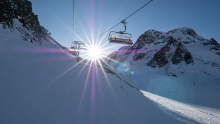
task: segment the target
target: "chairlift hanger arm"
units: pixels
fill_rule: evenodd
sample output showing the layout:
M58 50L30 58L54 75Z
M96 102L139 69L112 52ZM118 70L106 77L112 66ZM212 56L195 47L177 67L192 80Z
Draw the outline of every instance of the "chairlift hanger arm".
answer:
M122 25L123 23L124 25L125 30L124 31L120 31L120 34L124 34L122 33L126 32L126 24L127 24L126 20L121 21Z

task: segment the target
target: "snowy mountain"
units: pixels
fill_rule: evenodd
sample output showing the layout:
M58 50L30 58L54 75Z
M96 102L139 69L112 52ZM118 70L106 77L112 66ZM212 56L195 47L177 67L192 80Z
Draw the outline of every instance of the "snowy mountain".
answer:
M186 123L220 123L220 91L219 66L220 45L213 38L209 40L203 38L195 33L192 29L186 28L181 28L166 32L160 32L153 29L142 34L133 46L125 46L108 56L113 60L106 60L110 65L96 65L88 60L82 63L77 63L77 56L70 55L67 49L49 35L48 30L41 26L36 15L32 11L31 1L23 0L0 1L1 10L0 19L0 123L5 124L37 124L41 123L50 124L89 124L87 123L96 124L144 124L149 123L157 124L166 123L168 124L173 123L177 124Z
M199 61L198 65L204 62L197 59L193 59L194 65L186 63L183 58L182 62L169 68L167 73L163 73L164 68L147 66L146 62L142 65L136 61L132 61L130 68L132 73L125 73L118 68L112 70L98 66L91 65L87 63L83 64L77 64L75 57L70 55L51 39L43 40L41 45L37 42L31 43L23 40L20 32L16 30L12 32L8 29L0 28L0 71L1 86L0 95L0 123L5 123L10 124L37 123L75 123L79 124L90 123L108 123L106 124L119 123L131 124L138 123L215 123L220 122L219 107L219 90L212 90L220 85L218 84L210 86L206 84L195 83L196 87L187 89L192 85L191 82L185 82L188 75L186 69L181 77L177 68L186 67L187 64L195 68L195 62ZM120 51L115 53L115 58L124 56L121 52L128 52L131 47L122 47ZM204 76L210 75L209 73L201 72L194 74L194 69L191 69L193 76L201 74ZM199 97L194 100L191 100L199 95L208 98L209 102ZM173 82L169 76L170 70L178 76L178 78L171 75ZM217 66L207 62L207 69L211 67L216 68ZM178 50L187 52L185 48L183 49L181 45L177 45ZM213 42L203 45L205 49L208 45L212 49ZM128 72L129 68L122 68ZM122 62L123 66L129 64ZM156 52L156 50L151 50L151 52ZM212 50L210 54L215 54ZM137 89L142 89L141 93ZM201 107L196 104L204 105ZM210 61L216 60L210 58ZM207 92L202 91L207 90Z
M220 50L220 46L217 41L216 42L213 38L210 40L208 40L196 34L194 30L187 28L183 28L173 29L173 30L166 32L162 32L154 30L151 30L147 31L138 38L134 45L130 47L130 46L120 48L118 51L114 52L108 56L110 58L121 62L125 61L134 62L140 61L148 66L154 67L163 67L166 65L171 63L176 65L184 61L185 63L189 64L193 64L196 57L198 58L198 56L192 56L192 52L199 52L199 51L191 49L192 47L196 49L201 49L202 52L207 51L207 50L211 52L219 55ZM217 56L215 55L213 54L213 56ZM187 50L190 49L191 51ZM216 57L219 58L219 56Z
M199 66L203 66L203 68L212 68L213 70L210 75L217 80L219 76L215 71L220 72L220 55L219 57L220 50L220 46L217 41L212 38L208 40L198 35L197 35L195 31L189 28L182 28L174 29L167 32L160 32L155 30L151 30L147 31L139 37L133 46L128 46L120 48L118 51L114 52L108 56L111 60L106 60L110 65L116 68L123 62L129 63L128 65L134 68L141 65L144 67L148 66L152 68L159 69L163 69L167 74L173 68L178 66L180 68L194 67ZM200 70L205 71L199 67L196 71ZM174 74L177 75L179 74Z
M152 30L147 31L139 37L133 46L124 47L113 53L108 56L112 60L106 60L110 66L114 67L116 72L129 83L140 90L150 99L162 106L172 111L175 111L181 115L194 120L200 123L219 123L220 113L220 62L220 58L219 54L220 50L220 44L212 38L209 40L200 36L192 29L184 27L185 28L178 28L167 32L163 32Z
M80 124L86 124L90 123L99 124L107 124L118 123L122 124L163 123L185 123L181 120L187 120L190 122L195 122L172 112L170 112L177 116L173 117L161 110L155 103L148 99L139 91L111 70L88 64L77 64L75 57L65 53L62 48L53 43L52 39L42 40L41 46L38 42L31 43L22 39L20 31L15 30L12 32L8 29L4 29L0 26L0 77L0 123L5 124L23 124L28 123L35 124L44 123L59 124L63 123L67 124L71 124L75 123Z

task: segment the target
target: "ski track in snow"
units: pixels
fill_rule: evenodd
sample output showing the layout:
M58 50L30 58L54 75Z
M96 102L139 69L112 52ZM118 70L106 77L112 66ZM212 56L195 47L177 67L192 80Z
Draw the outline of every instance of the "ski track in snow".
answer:
M216 112L209 110L211 109L199 107L190 105L176 101L163 97L157 95L144 91L141 90L142 93L148 98L158 104L159 104L159 107L166 113L172 116L176 116L171 113L172 112L173 112L181 116L188 118L189 120L193 120L199 123L208 124L216 124L220 122L220 111ZM181 120L186 122L187 123L193 123L191 122L186 120L182 120L181 118Z

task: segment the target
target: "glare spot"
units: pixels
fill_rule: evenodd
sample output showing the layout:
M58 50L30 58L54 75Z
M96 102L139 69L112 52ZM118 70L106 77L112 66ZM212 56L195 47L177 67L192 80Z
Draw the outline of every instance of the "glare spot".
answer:
M97 45L91 45L87 46L88 51L87 49L87 52L88 58L93 61L96 61L102 58L103 55L102 54L103 52L101 48Z

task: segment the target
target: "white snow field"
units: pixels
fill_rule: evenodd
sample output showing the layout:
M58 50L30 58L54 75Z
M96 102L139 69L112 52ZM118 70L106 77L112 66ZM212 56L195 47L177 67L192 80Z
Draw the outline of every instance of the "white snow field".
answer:
M176 115L172 113L172 112L176 113L181 116L183 116L190 119L200 123L206 124L210 124L210 123L214 124L218 124L220 121L220 111L212 108L209 108L201 106L192 105L181 102L180 102L157 95L144 91L142 91L146 97L157 103L166 113L171 115L172 116L176 117ZM185 120L181 120L183 121L190 122L186 120Z
M184 30L189 30L189 28L178 28L174 30L169 35L180 40L177 42L182 42L187 50L192 54L194 60L193 64L187 64L184 62L177 64L173 64L169 59L169 63L162 67L157 67L153 68L146 65L154 56L166 43L165 41L163 44L164 39L168 34L164 32L158 33L162 36L166 36L164 38L158 39L155 35L156 40L150 44L146 44L140 49L139 43L133 45L134 48L146 54L144 58L140 57L138 61L133 60L134 55L138 55L138 52L130 52L129 54L130 47L123 47L119 49L119 50L109 55L115 60L107 62L116 69L113 70L118 73L122 79L126 80L130 84L138 89L149 99L153 101L165 112L170 115L178 119L187 123L220 124L220 57L213 48L213 45L205 45L202 43L209 43L209 40L195 34L195 38L183 33ZM151 34L147 37L155 36L154 35L157 31L153 30L149 30L144 33ZM189 120L177 117L177 115L183 117L181 116L188 118ZM171 46L171 50L170 52L174 51L173 46ZM186 37L190 37L195 40L193 41ZM119 61L119 63L113 62L115 61ZM188 43L183 43L187 41Z
M143 67L138 70L135 70L133 75L119 75L124 79L130 84L136 87L149 99L153 101L165 112L171 116L187 123L193 123L212 124L216 124L220 123L220 98L219 83L216 83L209 78L205 80L205 77L190 79L186 78L191 76L184 75L186 76L171 77L167 76L159 71L154 72L155 70L148 67ZM193 84L192 79L197 83ZM185 117L184 120L182 117ZM190 120L185 119L186 118Z
M141 90L141 91L145 96L153 101L158 104L158 106L168 114L176 118L179 118L176 116L183 116L189 119L190 121L181 118L179 119L188 123L192 123L191 120L196 121L193 123L211 124L220 124L220 84L219 80L213 77L213 75L218 77L219 71L211 67L204 66L201 64L183 67L182 65L176 67L174 66L168 71L172 73L177 74L177 77L169 76L168 77L164 69L165 68L157 69L146 66L142 66L136 65L132 66L135 74L119 75L124 79L130 84L137 88ZM177 69L181 67L183 69ZM208 73L203 73L202 69L203 71ZM211 76L206 74L210 74L211 72ZM211 71L207 71L210 69Z
M174 116L171 116L165 112L152 101L145 97L141 92L134 88L133 88L113 74L103 72L103 69L99 67L81 64L80 65L76 64L76 60L74 57L64 53L60 48L48 41L45 41L41 46L38 42L33 43L22 40L20 35L17 31L11 32L7 29L3 29L0 25L0 124L158 124L165 123L167 124L196 123L196 121L178 115Z

